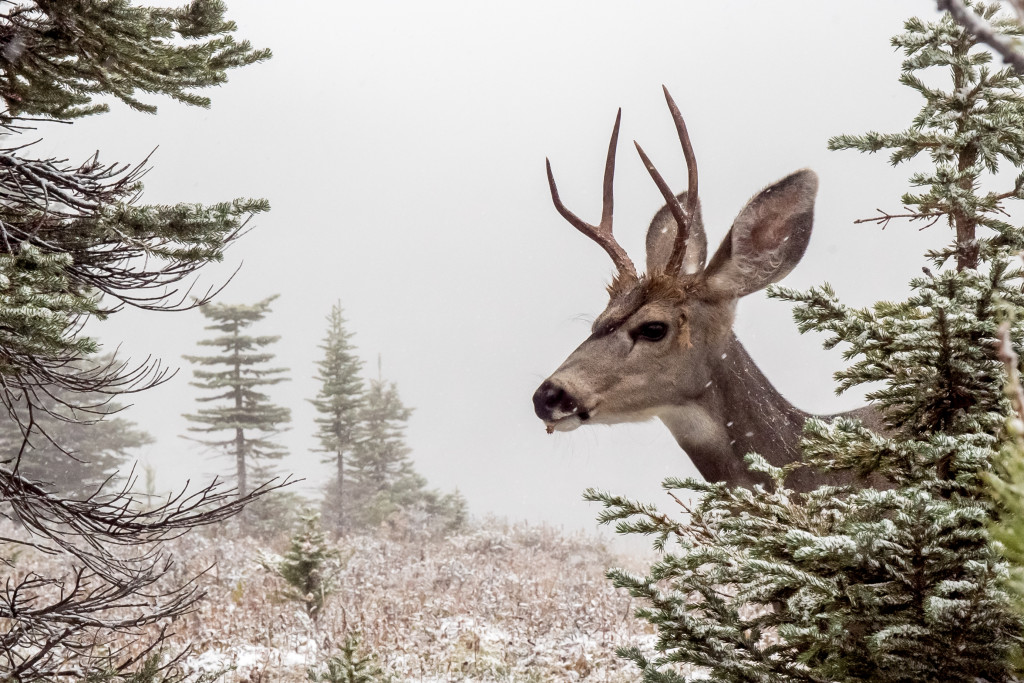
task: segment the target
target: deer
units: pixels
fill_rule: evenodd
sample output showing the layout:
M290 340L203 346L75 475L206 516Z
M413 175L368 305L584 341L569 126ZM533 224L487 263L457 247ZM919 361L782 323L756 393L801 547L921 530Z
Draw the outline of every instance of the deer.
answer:
M533 393L534 409L549 433L570 431L589 424L613 424L660 419L706 481L750 487L768 479L749 470L743 457L756 452L777 468L800 460L800 439L804 423L810 416L828 420L839 415L815 416L793 407L772 385L737 338L732 329L738 300L786 277L803 257L811 236L818 177L811 169L801 169L762 189L743 206L710 262L700 208L696 159L684 120L667 88L663 88L687 165L688 190L676 196L638 143L637 153L666 202L650 222L646 237L646 273L639 275L632 261L612 235L613 183L621 110L617 114L608 149L603 181L603 208L599 225L588 224L562 204L548 158L546 168L551 197L558 214L609 253L617 271L608 288L609 303L592 324L591 334ZM794 469L787 480L789 488L806 491L825 483L849 483L847 473L822 473L808 467ZM877 410L869 406L842 415L861 420L868 426L879 426Z

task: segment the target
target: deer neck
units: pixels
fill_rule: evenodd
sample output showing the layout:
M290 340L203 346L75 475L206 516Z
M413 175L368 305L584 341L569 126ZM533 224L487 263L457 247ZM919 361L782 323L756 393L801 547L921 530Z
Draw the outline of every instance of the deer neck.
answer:
M713 359L711 381L699 397L685 399L661 412L659 416L691 459L704 479L708 481L722 481L735 485L750 485L766 482L764 477L750 472L743 458L747 453L758 453L774 466L782 466L800 459L799 442L804 422L809 415L791 405L771 384L731 332L719 358ZM806 468L795 472L787 482L789 486L801 490L813 487L820 477Z

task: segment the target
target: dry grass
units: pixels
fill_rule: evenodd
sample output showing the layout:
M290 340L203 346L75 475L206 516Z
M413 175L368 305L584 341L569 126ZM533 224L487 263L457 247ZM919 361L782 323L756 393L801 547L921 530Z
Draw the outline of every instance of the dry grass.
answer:
M197 611L173 624L172 648L192 647L187 664L193 672L227 670L221 681L304 681L307 667L321 663L349 633L359 632L364 650L375 654L381 667L401 681L624 681L637 679L635 666L614 656L616 646L654 643L652 633L632 616L633 599L612 587L603 574L608 567L630 561L612 556L597 539L581 535L567 535L545 527L506 524L491 521L445 539L424 539L408 532L347 537L337 543L343 558L337 590L314 625L298 604L275 597L283 584L257 562L261 552L284 550L286 538L272 544L238 536L230 527L173 541L172 549L178 562L171 578L179 579L213 565L198 581L208 595Z

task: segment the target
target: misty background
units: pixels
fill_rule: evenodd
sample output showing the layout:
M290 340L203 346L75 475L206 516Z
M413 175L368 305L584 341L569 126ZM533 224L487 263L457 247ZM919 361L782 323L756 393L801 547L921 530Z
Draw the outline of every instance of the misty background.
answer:
M417 469L437 488L462 491L473 513L549 522L571 529L593 526L597 509L579 498L589 485L661 503L660 480L697 472L660 422L583 429L549 436L531 408L532 391L589 332L590 321L603 309L613 265L603 251L561 219L551 204L542 162L550 157L564 202L587 221L599 218L604 154L617 107L624 108L615 189L617 238L641 264L646 225L663 201L629 143L637 138L676 190L685 188L685 166L661 89L666 84L685 115L698 160L702 206L712 251L745 201L760 188L799 168L811 167L821 176L814 232L806 257L783 284L800 289L830 281L843 301L854 306L903 295L908 280L920 272L924 248L948 241L948 229L893 222L887 230L852 223L880 208L896 212L912 166L891 168L884 158L825 150L832 134L903 130L918 107L917 96L897 82L901 57L888 43L909 15L935 17L934 1L865 0L851 5L812 0L624 3L607 0L501 3L444 0L364 2L229 0L239 36L274 51L273 60L233 72L205 111L157 99L158 116L136 113L115 102L112 113L67 125L41 124L35 154L81 161L99 149L101 161L138 162L154 149L145 203L217 202L239 197L266 197L272 204L218 268L204 269L197 292L221 284L242 266L216 300L242 304L281 294L256 333L280 334L276 365L290 368L292 381L268 389L273 401L292 408L292 428L278 438L290 451L279 467L306 479L296 489L313 496L332 473L314 450L315 365L331 305L339 300L370 376L380 355L383 378L396 382L404 402L415 409L407 435ZM162 491L230 472L231 461L183 439L199 393L183 354L196 354L206 320L197 311L163 314L126 310L86 329L122 357L158 356L180 372L164 385L136 396L125 416L157 438L139 457L154 468ZM822 351L820 337L798 335L788 306L757 293L741 301L735 327L740 339L781 393L803 410L827 414L860 406L862 396L835 396L831 373L841 366L840 351Z

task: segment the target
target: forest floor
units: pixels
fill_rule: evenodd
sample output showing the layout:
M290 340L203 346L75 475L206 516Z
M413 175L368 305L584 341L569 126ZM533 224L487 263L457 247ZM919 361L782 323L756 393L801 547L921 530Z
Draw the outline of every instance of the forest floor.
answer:
M613 588L603 573L613 565L642 573L652 558L616 556L594 535L569 534L547 527L489 521L471 523L465 530L442 538L393 529L376 535L350 535L336 542L340 555L336 587L315 623L307 616L301 604L281 597L286 584L259 561L287 551L287 533L272 541L244 537L233 524L191 533L167 544L175 565L166 579L183 583L193 575L206 596L196 611L170 624L169 652L191 648L182 663L193 679L205 673L221 682L305 682L310 667L321 669L350 634L358 634L362 654L371 655L392 681L587 681L600 682L635 681L640 673L633 664L616 656L616 647L637 646L651 654L656 640L650 627L632 616L638 603L623 590ZM34 571L54 572L42 556L31 562Z

